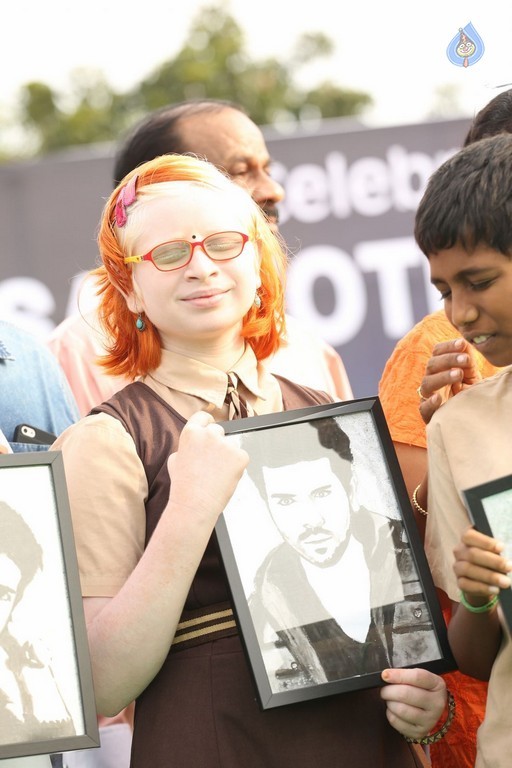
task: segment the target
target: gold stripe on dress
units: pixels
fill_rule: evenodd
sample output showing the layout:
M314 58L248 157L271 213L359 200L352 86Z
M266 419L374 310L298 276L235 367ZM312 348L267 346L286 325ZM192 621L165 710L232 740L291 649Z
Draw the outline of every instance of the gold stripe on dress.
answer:
M180 622L177 626L177 632L184 629L211 621L219 619L226 618L233 615L232 609L227 609L225 610L216 612Z
M202 628L175 636L172 642L173 645L206 635L222 631L222 630L236 627L236 622L234 621L228 621ZM232 611L228 612L221 612L224 613L232 613Z

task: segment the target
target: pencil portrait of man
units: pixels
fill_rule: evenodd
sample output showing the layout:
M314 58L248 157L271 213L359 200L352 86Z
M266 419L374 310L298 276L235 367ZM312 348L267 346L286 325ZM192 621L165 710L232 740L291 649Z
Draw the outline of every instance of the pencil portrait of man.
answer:
M248 602L250 611L274 690L323 683L378 671L390 666L404 666L410 662L408 655L414 656L415 663L436 657L437 649L430 618L401 521L395 516L374 512L359 503L351 439L334 418L320 418L296 424L244 433L241 441L250 458L247 474L256 488L279 535L279 543L268 551L256 571Z

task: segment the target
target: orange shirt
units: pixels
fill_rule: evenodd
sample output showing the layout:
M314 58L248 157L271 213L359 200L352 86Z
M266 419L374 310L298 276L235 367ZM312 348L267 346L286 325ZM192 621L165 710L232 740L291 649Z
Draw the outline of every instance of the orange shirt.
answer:
M425 317L408 332L396 345L385 366L379 385L379 396L393 441L416 446L427 449L425 427L418 408L419 402L417 390L423 378L427 362L432 355L433 346L437 343L454 339L460 336L448 320L442 309ZM473 353L482 378L495 374L499 369L493 366L475 349ZM442 393L444 402L450 396L448 386Z

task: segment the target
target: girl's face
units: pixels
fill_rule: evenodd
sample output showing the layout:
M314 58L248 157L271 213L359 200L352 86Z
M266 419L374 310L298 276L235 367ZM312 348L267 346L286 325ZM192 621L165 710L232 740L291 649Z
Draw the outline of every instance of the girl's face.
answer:
M190 263L175 271L161 272L149 261L133 265L133 291L127 298L129 309L134 312L144 312L159 331L163 348L188 354L203 350L211 352L220 346L239 344L242 320L252 305L259 285L259 258L255 247L249 240L238 257L229 261L217 262L210 259L200 247L196 247ZM176 182L176 192L171 192L160 198L148 201L139 209L135 225L140 232L134 243L131 255L143 255L162 242L181 239L195 243L216 232L235 231L247 234L248 214L235 199L226 193L208 189L184 182Z

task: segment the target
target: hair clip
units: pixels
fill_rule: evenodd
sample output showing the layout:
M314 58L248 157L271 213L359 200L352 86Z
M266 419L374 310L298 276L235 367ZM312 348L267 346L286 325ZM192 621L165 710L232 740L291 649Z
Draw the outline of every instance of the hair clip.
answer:
M138 175L134 175L130 180L121 190L119 193L115 207L115 220L118 227L124 227L127 221L127 213L126 209L136 201L136 186L138 179Z

